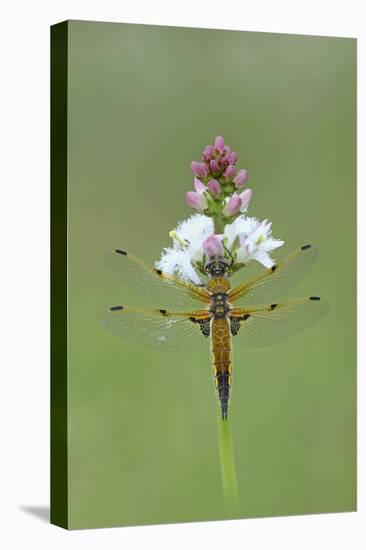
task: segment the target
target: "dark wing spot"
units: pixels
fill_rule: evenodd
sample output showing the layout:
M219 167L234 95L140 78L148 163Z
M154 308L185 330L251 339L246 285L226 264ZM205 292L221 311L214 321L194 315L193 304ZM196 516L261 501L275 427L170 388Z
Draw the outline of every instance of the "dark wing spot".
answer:
M115 252L123 255L127 255L127 252L123 250L119 249L115 249Z
M317 296L312 296L308 299L317 301L321 300L321 298Z
M275 272L275 271L277 267L278 266L274 265L271 267L271 271L274 272Z
M243 320L247 320L250 316L250 314L246 314L243 316Z
M273 310L279 305L277 304L271 304L270 306L271 310Z
M302 247L299 249L304 250L311 248L312 245L311 244L307 244L302 246L300 246Z
M204 319L198 321L200 325L200 329L202 334L206 337L208 337L210 334L210 320L208 319Z
M168 311L164 309L160 309L159 312L163 315L165 316L167 312Z
M156 269L156 272L159 276L162 275L162 271L158 269Z
M241 319L232 317L231 319L230 317L230 329L233 336L235 336L237 335L240 328L240 320Z
M114 306L110 307L110 311L114 311L123 310L123 306L119 305L120 306Z

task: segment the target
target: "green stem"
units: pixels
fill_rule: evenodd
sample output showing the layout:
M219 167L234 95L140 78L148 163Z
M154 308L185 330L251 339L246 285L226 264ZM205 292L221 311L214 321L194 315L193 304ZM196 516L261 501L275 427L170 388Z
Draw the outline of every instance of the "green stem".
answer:
M221 471L223 490L226 510L228 518L239 517L240 504L234 459L232 439L231 426L230 419L222 420L219 407L217 407L218 436Z
M217 214L213 216L214 226L214 233L217 234L221 234L224 232L225 224L222 219L220 215Z

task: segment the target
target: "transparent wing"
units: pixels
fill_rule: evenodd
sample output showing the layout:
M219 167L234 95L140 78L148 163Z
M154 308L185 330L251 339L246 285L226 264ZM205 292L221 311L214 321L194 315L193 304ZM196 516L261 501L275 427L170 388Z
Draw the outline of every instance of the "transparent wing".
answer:
M276 265L269 269L266 269L257 275L234 287L229 294L229 299L233 305L240 305L264 303L276 300L280 298L298 283L316 261L318 254L317 249L312 245L304 245L293 252L283 259L276 262Z
M253 306L238 308L234 308L230 313L234 346L237 345L244 348L264 346L280 342L286 339L296 333L308 327L325 316L329 308L326 301L317 297L309 297L276 304L261 306Z
M203 303L208 304L210 301L210 295L204 287L200 287L177 277L162 272L150 266L142 260L133 255L122 250L117 249L107 254L105 259L107 264L122 281L128 286L158 305L171 307L194 308Z
M100 321L103 327L115 335L130 339L142 345L146 345L164 351L196 351L205 346L209 346L209 338L202 333L202 325L209 323L210 313L206 310L194 310L181 312L125 306L116 306L103 315Z

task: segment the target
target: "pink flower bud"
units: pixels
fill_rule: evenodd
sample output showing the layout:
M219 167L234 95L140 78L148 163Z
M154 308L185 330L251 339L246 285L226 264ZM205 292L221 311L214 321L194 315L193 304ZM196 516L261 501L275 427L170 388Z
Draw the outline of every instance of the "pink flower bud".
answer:
M238 158L236 153L235 152L231 152L231 153L227 155L227 159L230 164L235 164L237 162L237 158Z
M240 210L242 202L241 199L237 193L234 193L225 206L223 210L223 214L229 217L235 215Z
M203 153L203 159L207 161L209 161L211 157L214 150L214 149L211 145L207 145L204 150Z
M232 152L230 151L232 151L230 147L226 145L224 146L224 150L227 156L228 155Z
M221 156L218 160L218 163L221 169L225 169L225 167L229 164L226 155L223 155L225 156Z
M234 166L232 165L228 165L224 172L224 176L228 179L232 178L236 173L236 170Z
M187 192L185 196L187 204L193 208L197 210L203 210L208 207L207 206L207 201L206 197L202 194L193 191Z
M220 195L221 191L221 187L219 182L217 180L213 179L209 181L207 185L208 189L210 190L212 194L217 196Z
M208 172L207 166L203 163L195 161L192 161L191 166L193 173L200 177L204 177L207 176Z
M220 169L217 161L215 160L211 160L210 163L210 168L213 173L217 173L220 172Z
M220 256L223 254L224 250L222 243L220 239L217 235L212 235L203 241L202 246L205 254L210 258L216 256Z
M224 140L222 136L217 136L215 139L214 145L216 150L220 152L223 152L225 147Z
M197 193L202 194L207 188L196 176L194 179L194 186Z
M248 174L247 170L243 169L241 169L237 174L233 181L234 181L235 184L237 188L242 187L245 182L248 178Z
M241 192L239 196L241 200L241 206L240 210L243 211L248 205L252 198L253 192L250 188L246 188L242 193Z

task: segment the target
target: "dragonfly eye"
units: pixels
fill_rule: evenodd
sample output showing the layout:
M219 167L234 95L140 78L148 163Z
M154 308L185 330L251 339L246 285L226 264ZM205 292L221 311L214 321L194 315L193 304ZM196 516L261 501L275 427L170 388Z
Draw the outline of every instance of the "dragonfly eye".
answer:
M205 267L205 271L215 276L221 276L225 274L228 270L229 265L226 259L227 258L219 257L213 257L206 263Z

